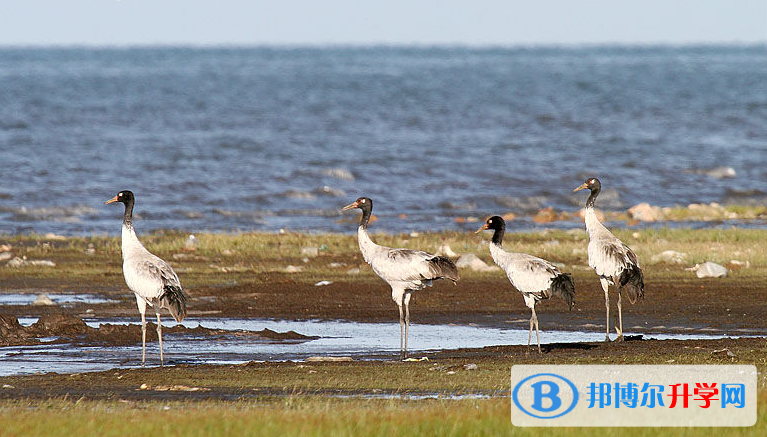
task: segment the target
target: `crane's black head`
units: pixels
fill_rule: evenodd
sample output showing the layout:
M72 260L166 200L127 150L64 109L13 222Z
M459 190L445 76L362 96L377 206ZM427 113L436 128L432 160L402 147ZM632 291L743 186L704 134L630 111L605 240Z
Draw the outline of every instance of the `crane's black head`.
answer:
M120 202L126 205L134 202L134 196L132 192L128 190L122 190L117 195L105 202L105 204L109 204L117 202Z
M601 190L601 184L598 178L593 177L588 179L581 185L572 191L576 192L580 190L587 189L591 190L592 192L597 191L597 192Z
M479 233L485 230L494 230L505 229L505 222L503 218L497 215L489 218L486 221L475 233Z
M342 211L350 210L351 209L358 208L364 211L367 210L372 210L372 200L366 197L359 197L356 201L342 208Z
M593 177L588 179L581 185L572 191L575 192L584 189L588 189L592 192L586 202L586 207L593 207L596 199L601 190L601 184L598 178Z
M503 218L497 215L489 218L486 221L475 233L479 233L485 230L493 230L494 232L492 242L498 244L498 245L502 244L502 240L505 232L505 222Z
M346 211L351 209L358 208L362 210L362 217L360 223L361 226L367 226L371 215L372 209L372 199L365 197L359 197L356 201L342 208L342 211Z

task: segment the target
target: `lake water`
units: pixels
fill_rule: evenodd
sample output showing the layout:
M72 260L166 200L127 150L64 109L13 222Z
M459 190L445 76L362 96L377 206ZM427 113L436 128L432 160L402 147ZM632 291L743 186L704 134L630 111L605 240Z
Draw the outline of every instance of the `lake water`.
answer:
M492 48L270 48L0 49L0 161L4 170L0 190L0 233L53 232L64 234L119 233L122 208L102 203L124 188L135 191L138 231L165 228L196 230L278 230L354 231L355 225L341 222L339 208L364 194L375 200L376 229L390 231L473 229L476 225L455 223L455 217L507 212L530 212L546 206L576 211L587 196L570 191L590 175L600 176L605 191L598 206L616 210L644 201L663 206L696 202L767 203L767 51L764 46L690 47ZM732 167L735 177L719 178L700 173L719 166ZM511 223L512 228L531 228L530 220ZM555 226L580 226L570 221Z

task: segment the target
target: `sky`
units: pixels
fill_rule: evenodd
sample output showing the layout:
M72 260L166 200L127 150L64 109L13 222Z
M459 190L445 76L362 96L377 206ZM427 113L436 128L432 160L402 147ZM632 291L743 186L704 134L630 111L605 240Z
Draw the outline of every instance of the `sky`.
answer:
M374 1L352 0L26 0L2 0L0 4L0 46L34 45L317 45L486 45L517 46L521 45L763 43L767 42L767 0L531 0L527 1L507 0L388 0Z

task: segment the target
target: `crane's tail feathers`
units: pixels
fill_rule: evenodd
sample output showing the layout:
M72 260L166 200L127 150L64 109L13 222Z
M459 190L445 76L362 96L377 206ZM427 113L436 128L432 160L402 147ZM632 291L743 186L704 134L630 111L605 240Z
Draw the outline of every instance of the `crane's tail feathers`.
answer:
M573 280L570 273L562 273L553 278L550 286L552 295L562 298L571 310L574 303L575 293L575 289Z
M163 295L159 299L161 308L167 308L176 321L177 322L182 322L186 315L186 297L181 288L176 286L167 285L165 286Z
M437 279L445 278L454 282L458 281L460 278L456 265L448 258L440 256L437 256L428 260L430 270L436 280Z
M625 292L630 302L633 304L638 300L644 299L644 289L643 274L639 266L631 265L621 273L619 280L619 292Z

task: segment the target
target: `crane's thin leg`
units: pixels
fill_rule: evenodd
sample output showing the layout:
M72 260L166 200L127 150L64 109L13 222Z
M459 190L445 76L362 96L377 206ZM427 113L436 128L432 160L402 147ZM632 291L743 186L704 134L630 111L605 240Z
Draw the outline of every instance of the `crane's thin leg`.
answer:
M400 355L401 359L405 359L404 346L403 340L404 338L404 321L403 308L401 303L398 303L399 312L400 320Z
M532 310L529 326L528 347L526 351L526 356L529 356L530 344L531 346L532 330L533 330L535 313L533 308L531 308L531 312Z
M620 326L616 326L616 329L618 336L615 341L623 341L623 337L622 330L623 332L622 323L622 317L621 296L621 292L619 288L618 293L617 307L618 309L618 325Z
M141 312L142 326L142 367L145 366L145 361L146 339L146 325L145 312Z
M162 334L161 316L159 310L159 304L155 306L156 310L157 320L157 332L159 341L160 353L161 363L161 367L165 366L164 365L163 349Z
M600 282L602 287L604 291L605 300L606 314L606 336L605 341L610 342L609 333L609 326L610 322L609 317L610 308L609 301L609 293L608 295L609 284L608 280L604 278L600 278Z
M146 321L145 317L146 307L146 301L140 296L136 295L137 306L139 311L141 315L142 329L142 368L145 364L146 332Z
M533 316L535 323L536 336L538 347L539 354L541 354L542 353L540 343L539 329L538 322L537 314L535 313L534 306L532 309L533 312Z
M408 343L409 329L409 308L410 294L406 295L404 300L405 310L405 330L404 353L404 358L407 358Z

